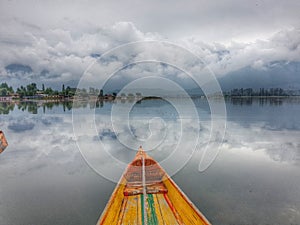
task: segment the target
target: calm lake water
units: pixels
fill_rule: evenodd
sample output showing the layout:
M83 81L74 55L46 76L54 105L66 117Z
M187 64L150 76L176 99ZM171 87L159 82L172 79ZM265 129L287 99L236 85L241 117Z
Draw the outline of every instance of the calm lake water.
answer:
M132 136L144 141L151 137L145 148L149 147L160 138L163 137L156 148L148 153L160 162L171 153L173 148L179 140L180 132L188 132L189 137L194 132L199 132L199 146L186 165L172 177L178 185L208 219L212 224L229 225L259 225L276 224L283 225L300 224L300 99L278 99L260 100L238 99L226 101L227 115L227 125L225 137L222 143L220 153L210 167L203 172L197 171L202 152L201 147L209 135L210 111L205 99L193 99L200 118L183 118L191 122L181 129L178 123L179 115L171 104L162 100L147 100L135 105L129 114L130 134L121 128L116 133L111 125L110 117L111 109L116 105L125 107L128 102L88 104L76 105L76 111L84 116L87 111L95 112L95 124L98 134L93 136L80 137L74 134L72 120L72 104L36 103L8 104L0 102L0 129L5 132L9 146L0 156L0 225L54 225L94 225L101 214L116 184L94 172L104 167L113 168L114 164L107 163L99 148L93 149L95 155L88 164L83 157L77 145L78 141L94 142L101 141L114 157L126 164L134 157L135 152L123 146L119 140ZM120 109L117 120L127 118ZM194 124L200 124L200 130L189 129ZM184 106L184 100L177 100L176 104ZM192 140L185 139L186 149ZM165 134L156 136L156 131ZM182 148L182 155L186 150Z

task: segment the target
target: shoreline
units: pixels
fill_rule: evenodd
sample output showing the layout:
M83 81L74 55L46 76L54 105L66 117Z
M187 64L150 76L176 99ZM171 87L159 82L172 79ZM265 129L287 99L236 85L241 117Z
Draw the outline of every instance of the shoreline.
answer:
M59 103L68 102L91 102L89 101L101 102L111 101L111 102L115 101L126 100L130 101L134 100L139 101L156 100L160 100L165 98L163 97L170 98L184 99L187 97L173 96L167 96L159 97L153 96L151 97L144 97L136 99L137 98L123 98L121 99L117 98L113 99L98 99L95 101L95 99L22 99L4 100L0 100L1 103L9 103L30 102L37 102L41 103L46 102L44 103L51 102L61 102ZM300 98L300 96L224 96L224 99L276 99L296 99ZM203 96L190 96L190 98L195 99L201 98L202 99L220 99L223 97L221 96L207 96L209 97Z

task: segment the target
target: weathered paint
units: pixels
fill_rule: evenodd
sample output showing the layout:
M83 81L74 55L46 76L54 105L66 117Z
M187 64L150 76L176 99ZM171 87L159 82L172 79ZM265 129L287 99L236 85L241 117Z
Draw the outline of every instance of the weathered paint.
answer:
M151 225L153 224L154 225L158 224L157 214L157 210L156 206L154 202L153 196L152 194L148 194L147 202L148 204L148 224Z
M97 223L99 225L110 225L114 224L135 225L184 225L207 225L211 224L207 220L173 181L157 163L142 150L140 149L132 163L128 167L114 191L106 207ZM145 164L152 167L142 171L142 165ZM134 164L135 168L131 168Z

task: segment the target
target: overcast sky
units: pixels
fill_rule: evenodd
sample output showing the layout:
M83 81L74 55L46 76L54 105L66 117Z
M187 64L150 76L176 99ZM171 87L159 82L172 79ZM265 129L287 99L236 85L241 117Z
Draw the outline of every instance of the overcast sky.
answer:
M166 40L178 43L186 47L202 58L210 67L217 76L221 76L232 71L238 70L246 66L251 66L255 68L264 68L267 63L274 61L300 61L300 21L299 17L300 1L296 0L280 1L276 0L252 1L240 1L234 0L212 1L201 0L175 1L168 0L164 1L127 1L101 1L97 0L91 1L84 0L68 1L47 0L43 1L27 0L29 1L14 0L6 1L0 0L0 48L0 66L1 80L14 84L44 79L51 83L77 81L87 67L93 60L92 54L100 54L118 45L134 41L147 40ZM19 64L31 66L32 70L31 74L13 74L4 68L11 64Z

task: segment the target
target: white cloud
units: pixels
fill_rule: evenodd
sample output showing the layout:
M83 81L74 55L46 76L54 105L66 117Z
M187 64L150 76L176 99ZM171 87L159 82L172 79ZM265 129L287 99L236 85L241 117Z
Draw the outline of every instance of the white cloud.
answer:
M44 80L52 84L71 81L78 81L87 67L95 60L92 56L99 56L105 52L117 46L130 42L149 40L163 40L172 41L189 49L201 58L217 76L221 76L225 74L242 68L248 66L258 69L264 69L267 64L273 61L300 61L300 30L295 28L289 29L285 29L263 40L255 40L252 42L240 42L232 41L228 44L224 44L213 42L204 42L197 35L181 38L169 39L165 39L160 35L156 33L144 32L136 27L132 22L118 22L111 25L99 26L89 25L94 29L88 29L87 32L78 33L62 28L55 28L41 29L36 26L31 26L26 23L22 23L18 20L14 20L4 25L0 31L2 38L0 38L0 45L2 50L0 54L0 72L4 80L17 86L17 83ZM200 73L201 69L180 55L174 54L174 52L162 52L159 48L150 50L131 57L135 57L138 60L146 55L154 57L168 57L174 59L177 66L189 66L195 73ZM25 74L23 75L7 74L4 67L12 63L28 65L33 69L33 74ZM15 31L16 35L10 36L6 36L5 28L12 26L17 24ZM119 56L121 60L128 58L128 52L124 52L124 54ZM40 76L41 71L49 71L44 76Z

